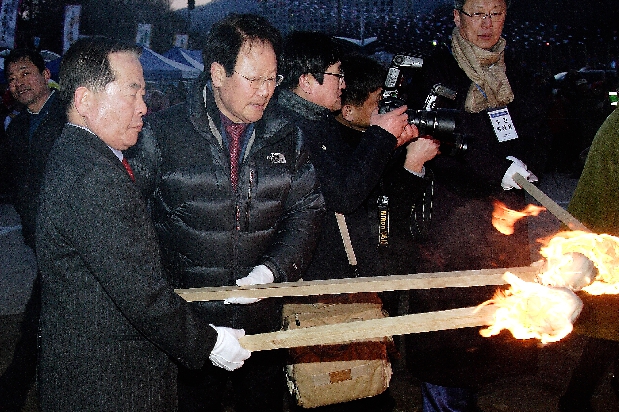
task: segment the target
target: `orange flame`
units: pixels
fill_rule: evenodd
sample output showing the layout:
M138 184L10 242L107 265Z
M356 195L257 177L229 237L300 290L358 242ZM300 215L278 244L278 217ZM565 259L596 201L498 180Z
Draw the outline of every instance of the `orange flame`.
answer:
M501 233L505 235L510 235L514 233L514 226L517 221L527 216L538 216L540 212L541 212L547 209L544 207L531 204L527 205L526 208L519 212L508 208L505 204L497 200L493 201L494 208L492 218L492 225Z
M561 232L549 239L539 252L546 260L542 273L538 274L535 282L527 282L508 272L503 277L511 286L509 290L497 292L493 298L479 306L493 305L497 308L488 328L480 330L481 335L487 337L498 334L502 329L508 329L516 339L538 338L544 343L556 342L571 332L574 322L582 308L582 302L573 291L581 290L594 294L619 294L619 238L605 234L597 234L581 231Z
M480 330L480 334L485 337L496 335L503 329L508 329L516 339L525 339L538 338L544 344L558 341L569 334L573 328L573 323L582 310L582 302L574 292L567 288L548 287L536 283L524 281L508 271L504 276L505 280L511 284L511 288L505 291L498 291L492 300L485 302L480 306L492 305L497 307L489 327Z
M597 270L597 276L591 276L590 282L581 289L593 295L606 294L619 294L619 238L606 234L598 234L581 231L567 231L559 233L552 238L545 247L541 248L540 253L548 261L548 270L537 277L540 283L548 285L556 285L560 284L561 269L570 255L581 254L589 260Z

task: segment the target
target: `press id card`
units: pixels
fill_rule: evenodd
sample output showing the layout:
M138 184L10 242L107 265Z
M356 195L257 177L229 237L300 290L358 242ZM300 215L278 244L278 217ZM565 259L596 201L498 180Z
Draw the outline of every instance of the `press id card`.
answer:
M519 138L515 128L509 112L507 108L500 108L494 110L488 111L489 117L499 142L503 142Z

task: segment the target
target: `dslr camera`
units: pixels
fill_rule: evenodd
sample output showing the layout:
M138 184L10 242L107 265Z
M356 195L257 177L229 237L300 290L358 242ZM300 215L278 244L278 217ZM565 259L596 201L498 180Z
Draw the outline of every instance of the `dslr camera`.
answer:
M436 109L436 103L439 97L455 100L456 92L437 83L432 88L425 101L424 108L419 110L407 109L408 122L417 127L420 135L429 135L440 142L440 153L456 156L465 152L468 148L465 138L458 130L459 123L461 115L459 110L451 109ZM424 59L405 55L395 55L392 61L386 77L381 101L379 105L379 113L386 113L407 103L400 96L399 90L403 79L402 68L422 68Z

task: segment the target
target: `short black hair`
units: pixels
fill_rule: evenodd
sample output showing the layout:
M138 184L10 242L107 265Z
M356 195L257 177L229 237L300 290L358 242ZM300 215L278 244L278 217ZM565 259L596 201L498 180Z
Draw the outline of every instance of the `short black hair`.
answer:
M384 86L387 70L377 61L368 56L358 53L352 53L343 56L341 60L342 64L342 69L345 74L346 88L342 90L342 105L348 104L355 106L361 106L368 98L371 93Z
M59 75L60 97L68 108L71 103L76 89L83 86L95 91L103 90L105 86L116 79L116 73L112 70L109 58L110 54L118 52L132 53L139 57L142 50L139 46L132 45L103 37L79 39L72 45L62 58Z
M247 42L263 42L271 45L278 58L281 50L281 34L267 19L261 16L253 14L242 14L232 13L227 16L213 25L207 36L205 46L203 50L204 75L210 78L210 67L212 63L216 62L220 64L224 67L227 76L232 76L237 59L242 46Z
M331 36L320 32L302 31L293 31L285 38L284 43L280 71L284 78L282 86L288 89L293 89L298 85L300 77L305 74L312 74L321 85L324 78L323 74L329 66L335 64L341 60L341 53L338 45Z
M10 51L10 53L5 57L4 62L4 75L7 80L8 78L8 70L9 65L23 59L27 59L31 61L37 68L41 74L43 73L46 68L44 59L40 53L33 49L27 48L18 48Z

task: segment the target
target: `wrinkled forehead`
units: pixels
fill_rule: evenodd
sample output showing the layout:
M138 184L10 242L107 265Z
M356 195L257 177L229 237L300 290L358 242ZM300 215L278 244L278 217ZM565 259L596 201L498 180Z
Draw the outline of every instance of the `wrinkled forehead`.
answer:
M235 67L244 66L261 66L253 68L258 69L275 70L277 67L277 58L273 46L268 42L263 40L256 39L252 40L246 40L239 50L235 64Z
M20 70L33 69L37 71L38 72L39 71L35 64L27 57L23 57L19 59L10 63L9 64L7 68L7 73L15 72Z

